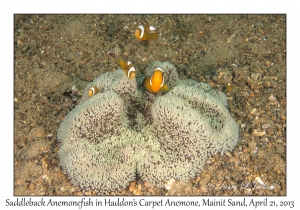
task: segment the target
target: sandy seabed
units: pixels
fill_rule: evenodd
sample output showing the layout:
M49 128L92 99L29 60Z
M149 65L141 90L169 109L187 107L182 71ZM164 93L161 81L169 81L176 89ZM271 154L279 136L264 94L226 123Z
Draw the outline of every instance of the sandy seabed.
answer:
M226 93L230 111L240 128L240 140L232 152L214 155L190 182L175 182L169 190L153 187L140 179L128 183L128 187L117 192L112 192L108 195L286 195L286 15L75 15L14 15L14 59L15 63L14 76L14 195L98 195L97 190L82 190L72 185L59 166L58 152L59 146L56 135L58 127L68 113L78 104L86 84L105 72L120 68L115 58L119 57L128 58L136 67L140 75L151 61L167 61L176 66L180 79L187 78L206 83ZM137 26L145 23L155 26L158 32L158 41L141 42L134 37L134 31ZM232 82L233 90L227 83Z

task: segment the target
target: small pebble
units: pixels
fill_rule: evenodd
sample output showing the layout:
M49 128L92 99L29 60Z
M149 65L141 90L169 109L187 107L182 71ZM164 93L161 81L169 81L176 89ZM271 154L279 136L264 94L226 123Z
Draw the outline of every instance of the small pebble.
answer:
M135 182L130 182L129 189L130 192L133 192L135 189Z
M230 152L226 150L225 153L228 157L232 157L231 153Z
M271 125L267 123L265 124L263 124L262 127L263 129L267 129L271 127Z
M20 186L22 183L21 179L17 179L15 182L16 185Z
M212 87L215 87L216 86L215 83L212 82L208 84Z
M92 195L91 191L87 191L86 193L85 191L85 195L90 196Z
M146 188L150 187L150 183L149 182L145 182L144 185Z
M142 189L142 185L140 184L138 184L137 189L141 191Z
M260 132L255 129L254 129L252 133L254 136L262 136L266 135L266 132L264 131Z
M277 99L274 95L273 97L273 94L271 94L268 99L269 100L273 102L277 101Z
M264 185L264 184L260 177L256 177L255 180L256 181L262 185Z
M52 135L54 134L50 133L48 135L47 133L47 138L50 138L54 136Z
M28 187L29 190L34 190L35 188L35 184L31 183L30 183Z
M14 102L18 102L18 99L16 98L14 98Z
M248 143L250 147L253 147L257 145L258 144L254 141L249 141Z
M56 122L63 121L64 120L66 116L64 115L60 115L57 117L58 121Z
M175 181L175 179L171 178L171 179L166 181L165 187L167 190L171 190L170 189L172 185Z
M216 177L219 181L223 181L224 180L224 176L222 172L218 172L220 173L217 173Z
M269 88L271 85L270 81L265 81L264 80L263 85L265 88Z
M36 137L41 138L43 138L45 136L45 132L44 129L40 128L41 129L37 129L36 132Z
M59 179L62 179L65 175L63 173L59 172L57 172L57 175Z
M208 186L201 186L200 188L200 192L202 192L203 193L208 192L207 187Z
M133 194L136 195L142 195L142 193L139 189L135 189L134 191L133 189Z
M51 162L52 165L58 165L59 161L56 159L52 159Z
M258 151L257 147L255 147L251 150L250 154L255 155L256 155Z
M250 113L253 115L257 110L258 109L254 108L250 110Z
M246 188L244 191L245 195L252 195L252 189L250 188Z
M148 187L148 192L151 192L149 193L154 194L154 189L150 187L149 189Z
M45 179L49 179L49 178L45 173L43 176L42 174L42 179L45 180Z
M80 192L75 193L75 195L79 196L83 196L83 193L79 191Z
M77 190L73 187L68 191L71 193L75 192Z

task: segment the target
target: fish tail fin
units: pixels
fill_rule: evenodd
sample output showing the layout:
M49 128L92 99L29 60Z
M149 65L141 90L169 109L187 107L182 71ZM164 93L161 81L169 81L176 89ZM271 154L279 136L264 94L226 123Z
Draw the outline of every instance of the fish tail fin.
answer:
M161 90L165 92L169 92L170 91L170 87L166 84L164 84L161 88Z

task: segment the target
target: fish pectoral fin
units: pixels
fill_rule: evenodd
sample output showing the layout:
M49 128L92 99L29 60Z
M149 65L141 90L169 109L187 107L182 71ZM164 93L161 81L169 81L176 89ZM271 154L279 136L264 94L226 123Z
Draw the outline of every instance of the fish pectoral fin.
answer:
M166 92L170 91L170 87L166 84L164 84L161 88L162 91Z

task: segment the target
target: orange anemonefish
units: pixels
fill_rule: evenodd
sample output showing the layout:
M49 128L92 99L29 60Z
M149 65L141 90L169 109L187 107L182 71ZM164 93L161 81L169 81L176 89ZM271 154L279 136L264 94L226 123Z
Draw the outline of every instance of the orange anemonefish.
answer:
M156 30L155 27L151 26L147 24L143 24L145 25L140 25L135 31L135 37L140 40L156 40L157 38L157 34L155 30Z
M164 84L163 70L160 68L156 68L154 71L152 76L144 79L143 81L143 85L146 90L150 93L156 93L160 91L161 90L165 91L169 91L169 89L168 85Z
M135 69L130 61L127 61L127 62L121 59L117 59L118 62L123 70L127 76L127 77L131 79L135 78L136 74Z
M98 87L96 85L92 87L91 87L88 92L89 97L91 97L97 94L99 91Z

